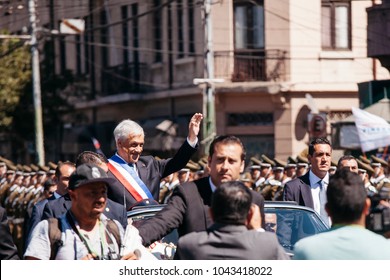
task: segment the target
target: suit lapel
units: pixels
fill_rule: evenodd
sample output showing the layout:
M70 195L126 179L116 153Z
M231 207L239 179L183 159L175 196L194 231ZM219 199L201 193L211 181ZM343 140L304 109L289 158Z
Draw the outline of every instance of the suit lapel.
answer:
M207 230L208 226L212 224L212 220L209 214L209 207L211 206L211 202L212 194L211 187L209 181L209 177L208 177L195 181L194 181L196 185L198 192L200 196L200 203L203 207L203 215L204 225Z
M303 176L301 178L302 183L301 186L301 193L304 204L305 205L311 208L314 208L314 204L312 195L311 191L310 182L309 172L308 172Z
M199 180L195 181L195 183L198 189L198 191L203 201L203 205L204 204L208 206L211 206L211 200L212 194L211 187L209 183L209 177L207 177Z
M136 164L137 168L138 174L141 180L145 183L147 178L147 170L146 166L143 162L139 161L138 160ZM147 186L148 188L150 187L148 186Z

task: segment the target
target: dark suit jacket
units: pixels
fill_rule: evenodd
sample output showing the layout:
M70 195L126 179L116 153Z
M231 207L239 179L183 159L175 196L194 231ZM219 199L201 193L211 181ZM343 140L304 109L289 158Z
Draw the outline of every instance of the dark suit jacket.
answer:
M161 179L185 167L188 162L197 149L190 146L186 140L172 159L158 160L151 156L141 156L136 164L139 176L148 188L153 196L154 200L158 201L159 199L160 183ZM128 209L137 202L119 181L117 180L115 184L111 185L108 189L108 197L114 201L123 205L124 203L124 194L126 198L126 208ZM116 178L109 170L108 176L112 178Z
M50 201L45 205L42 217L42 220L54 217L58 218L71 208L71 200L68 194L67 194L57 199ZM104 214L107 218L115 220L122 224L125 229L127 225L127 213L122 205L115 202L107 198L107 204L105 209Z
M218 260L224 259L237 260L270 260L289 259L284 250L279 243L275 234L268 232L258 232L255 230L249 230L243 225L233 225L213 224L207 231L199 232L193 232L186 235L179 239L176 255L176 259L193 260L209 260L213 259Z
M60 195L56 193L55 193L47 199L44 199L38 202L32 207L31 212L27 211L26 212L24 223L24 252L27 247L27 243L29 239L32 229L41 221L44 209L45 206L48 201L51 201L56 199L60 197Z
M17 247L14 243L12 235L11 235L8 223L6 212L4 208L0 206L0 260L19 260L20 258L18 255Z
M308 171L307 173L302 176L292 180L286 183L284 187L283 194L283 200L286 201L296 201L298 205L310 207L310 208L314 209L313 197L312 197L310 184L309 173Z
M188 182L175 188L173 193L166 206L152 218L136 226L143 241L144 245L149 245L155 241L159 240L173 230L177 228L179 237L192 232L204 231L213 223L208 210L211 205L212 192L208 177L191 182ZM252 196L253 202L259 206L262 214L262 221L264 221L264 199L259 193L252 191Z

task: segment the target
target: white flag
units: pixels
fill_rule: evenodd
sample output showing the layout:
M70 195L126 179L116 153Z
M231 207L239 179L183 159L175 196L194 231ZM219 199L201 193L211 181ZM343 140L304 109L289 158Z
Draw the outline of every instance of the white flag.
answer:
M361 146L362 151L364 152L372 150L390 145L390 124L384 119L360 109L356 108L351 108L355 119L355 123L357 128Z

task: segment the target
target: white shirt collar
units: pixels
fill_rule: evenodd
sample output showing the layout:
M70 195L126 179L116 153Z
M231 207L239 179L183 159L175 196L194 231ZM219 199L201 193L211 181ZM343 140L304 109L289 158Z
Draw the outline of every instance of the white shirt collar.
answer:
M309 172L309 178L311 187L314 187L318 182L318 181L322 180L325 184L327 186L329 182L329 175L328 171L323 179L322 177L322 179L315 175L312 171L311 169Z
M209 177L209 181L212 193L214 193L217 187L214 185L211 179L211 177Z

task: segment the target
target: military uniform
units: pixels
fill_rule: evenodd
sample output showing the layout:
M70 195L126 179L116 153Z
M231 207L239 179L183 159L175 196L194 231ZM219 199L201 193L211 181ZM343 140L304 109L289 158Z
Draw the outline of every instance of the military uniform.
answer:
M387 169L388 165L388 163L382 159L379 158L375 156L371 156L371 165L374 169L375 173L374 177L371 178L371 183L373 184L377 191L381 190L385 184L390 183L390 179L386 177L385 172L384 174L384 169Z

